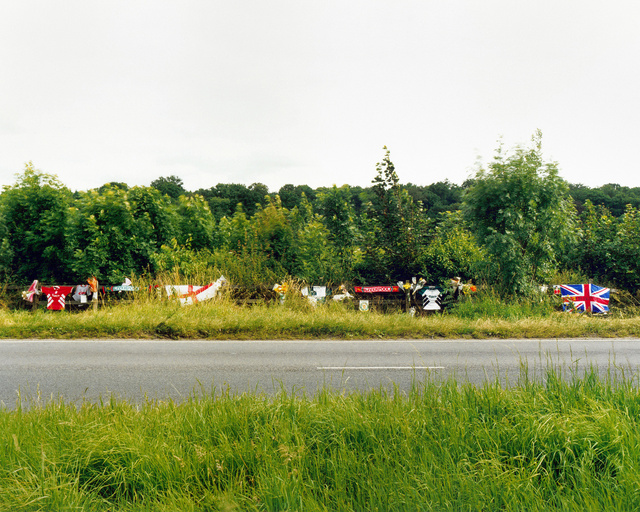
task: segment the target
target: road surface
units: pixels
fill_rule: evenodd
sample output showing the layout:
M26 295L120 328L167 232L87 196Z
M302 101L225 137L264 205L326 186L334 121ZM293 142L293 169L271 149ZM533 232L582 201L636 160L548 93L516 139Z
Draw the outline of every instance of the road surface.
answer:
M532 378L543 378L549 364L560 366L567 375L583 373L586 367L594 366L603 372L613 369L634 373L640 364L640 339L590 339L586 340L400 340L356 341L334 340L288 341L48 340L0 340L0 403L12 410L21 399L24 405L36 399L42 402L60 398L72 402L108 400L112 396L140 403L147 398L183 400L192 394L217 393L227 389L232 393L255 392L271 394L281 391L312 394L323 387L346 391L380 388L408 390L413 383L431 379L445 379L453 376L460 382L469 382L480 385L487 380L499 379L505 385L516 383L524 367Z

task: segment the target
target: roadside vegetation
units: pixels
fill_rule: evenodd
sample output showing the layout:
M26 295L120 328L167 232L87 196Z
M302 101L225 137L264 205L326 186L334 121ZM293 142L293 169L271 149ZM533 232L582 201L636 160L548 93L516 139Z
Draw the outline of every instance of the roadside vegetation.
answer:
M540 285L549 285L559 272L572 279L561 284L592 282L596 285L625 290L636 297L640 288L640 190L611 185L592 191L582 186L571 186L561 178L558 163L544 159L541 133L535 133L530 144L507 150L500 145L490 161L477 165L474 174L461 186L445 182L424 186L402 183L386 146L369 187L337 186L318 188L288 185L271 194L264 185L223 184L189 193L178 177L160 178L147 187L112 182L93 190L72 192L54 176L37 170L30 162L12 185L4 186L0 194L0 282L27 288L35 279L44 285L77 285L94 276L102 285L117 285L141 275L154 279L165 273L177 275L177 283L207 284L195 279L207 273L213 281L223 274L234 286L270 288L288 279L318 286L390 285L421 277L428 285L439 286L456 277L479 286L489 284L499 296L533 300Z
M640 311L633 297L622 295L628 302L617 301L608 316L562 312L559 296L541 295L537 301L503 299L490 291L480 291L472 296L465 296L442 313L419 316L396 310L362 312L357 309L357 302L328 302L314 307L292 287L281 305L278 301L239 305L227 296L189 306L180 306L177 302L159 298L156 293L138 292L134 301L102 306L98 310L64 311L0 309L0 338L160 338L183 339L306 339L329 338L339 339L404 338L552 338L640 336Z
M326 389L313 396L283 392L275 396L233 395L227 391L198 389L185 402L153 401L137 405L106 397L102 403L67 404L61 400L43 404L34 399L29 407L0 411L0 509L16 511L43 510L179 510L183 511L228 510L380 511L409 510L638 510L640 506L640 400L637 377L615 371L600 376L592 369L579 376L569 368L550 368L535 381L523 376L506 389L493 381L477 387L455 381L438 382L425 375L417 375L413 389L406 393L381 390L366 393L338 394Z

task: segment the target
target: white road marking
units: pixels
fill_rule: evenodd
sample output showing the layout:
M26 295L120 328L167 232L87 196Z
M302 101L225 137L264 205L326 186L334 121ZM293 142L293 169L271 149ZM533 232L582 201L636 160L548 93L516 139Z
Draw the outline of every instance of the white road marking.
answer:
M442 366L325 366L323 367L317 367L317 370L406 370L429 369L446 369Z

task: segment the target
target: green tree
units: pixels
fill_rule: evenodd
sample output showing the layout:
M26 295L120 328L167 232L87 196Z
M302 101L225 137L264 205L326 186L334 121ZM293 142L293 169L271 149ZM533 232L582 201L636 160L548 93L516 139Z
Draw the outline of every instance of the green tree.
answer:
M338 250L334 244L331 234L323 222L322 216L313 212L313 207L307 199L306 194L302 193L299 206L294 207L289 213L290 224L293 229L293 248L296 256L295 277L311 284L323 284L343 282L350 273L350 269L344 265Z
M72 195L68 188L62 185L55 176L36 170L30 161L22 174L18 175L15 185L5 186L0 198L0 217L3 221L0 244L3 273L19 282L26 282L36 279L43 281L62 283L70 277L70 265L71 253L67 238L69 211Z
M619 285L628 289L637 290L640 286L640 210L628 204L622 216L618 225L616 236L615 267L614 278Z
M348 184L339 187L335 185L329 189L324 189L318 194L316 204L318 212L321 216L321 220L328 230L328 237L334 247L343 268L344 279L351 279L354 266L358 260L360 235L356 222L356 214L352 204L352 192Z
M282 268L290 275L296 275L299 267L299 261L295 244L295 231L292 221L291 213L283 207L278 196L273 199L267 198L266 206L257 211L251 220L252 228L260 249L270 260L276 273Z
M270 286L287 276L286 270L273 259L270 253L264 250L264 245L258 238L254 224L254 219L248 219L240 202L232 218L223 217L220 221L218 227L218 234L220 241L220 247L214 251L214 259L218 267L231 282L238 285L249 287L266 284Z
M166 177L160 177L151 182L150 186L156 189L161 193L168 196L174 200L177 200L179 196L184 195L186 192L182 179L174 175Z
M301 185L295 186L291 184L286 184L280 188L278 194L284 207L291 210L295 207L300 205L302 201L302 196L306 197L306 200L312 203L315 201L316 193L312 188L306 185Z
M478 265L486 258L485 252L480 246L462 216L462 212L458 210L453 212L446 211L441 214L432 239L424 251L423 258L423 269L422 277L429 278L434 282L438 282L455 277L459 277L464 281L477 278Z
M231 218L234 214L238 204L243 204L243 210L246 214L245 202L248 194L248 190L246 186L241 184L225 184L219 183L217 186L206 189L200 189L195 192L205 198L209 205L211 211L217 221L224 217Z
M567 183L559 177L556 163L543 161L541 142L541 134L539 130L533 138L534 146L530 148L516 147L512 154L504 154L500 146L487 169L480 168L476 173L473 185L468 189L464 201L464 214L481 243L486 247L491 259L485 277L495 284L505 294L530 293L535 283L547 281L556 269L562 251L568 249L576 236L575 209L571 200Z
M372 188L375 195L362 219L364 254L358 270L363 281L384 281L393 282L421 272L419 255L428 235L421 206L414 203L407 190L400 186L399 180L393 163L390 159L390 151L384 146L385 157L376 167L377 174L373 181L374 185Z
M73 214L74 224L74 244L75 248L73 270L80 277L96 276L98 280L113 283L142 270L137 262L137 253L142 252L139 246L148 244L148 241L137 236L135 222L126 191L116 187L104 187L103 193L93 190L81 194Z
M625 213L627 204L639 208L640 206L640 187L631 188L617 184L607 184L600 187L592 189L583 185L579 184L577 185L570 185L570 192L574 200L579 211L581 212L585 209L587 200L596 206L600 205L604 206L616 217L620 217Z
M266 185L259 183L253 183L248 187L242 184L224 184L220 183L215 187L208 189L199 189L196 193L204 197L208 203L212 213L217 221L224 217L232 217L236 210L237 205L241 204L244 211L249 217L253 216L269 193Z
M129 190L129 186L126 183L122 182L109 182L105 184L98 188L98 193L101 194L108 190L116 188L119 189L126 191Z
M576 256L580 269L593 278L633 291L640 288L640 260L639 256L640 238L640 211L628 204L624 213L619 219L615 216L605 207L601 205L595 206L588 199L585 204L582 221L583 238Z
M463 191L462 187L445 180L425 186L420 186L409 183L405 187L416 203L420 202L427 217L438 219L440 213L459 210L461 206Z
M616 249L615 249L618 227L618 219L605 207L601 205L594 205L588 198L584 205L581 224L583 236L579 249L573 256L581 270L594 278L611 279L612 262L614 263Z
M329 237L329 232L317 214L298 231L296 239L297 253L299 260L299 264L296 277L301 279L310 284L334 284L344 281L349 271L342 265L340 257Z
M251 222L244 211L241 203L239 203L233 216L229 218L225 216L219 221L218 230L221 247L230 251L238 251L242 250L243 246L247 245L252 234L251 229Z
M12 279L12 267L13 255L14 255L9 238L9 233L2 209L0 209L0 279L6 282Z
M187 245L196 250L208 248L209 250L213 247L216 240L216 223L207 203L202 196L195 194L189 197L185 196L178 197L178 209L179 229L178 242L182 245Z
M175 207L169 198L152 187L134 187L128 190L118 187L104 186L101 193L95 190L81 193L73 211L73 240L74 252L73 269L81 279L94 274L98 279L112 283L121 281L124 277L142 273L148 270L155 254L164 245L171 244L177 232L179 219Z
M127 197L135 223L136 236L146 239L149 245L149 251L152 251L164 244L168 243L177 235L177 225L178 221L176 208L167 196L162 194L156 189L152 187L140 187L136 186L128 190Z

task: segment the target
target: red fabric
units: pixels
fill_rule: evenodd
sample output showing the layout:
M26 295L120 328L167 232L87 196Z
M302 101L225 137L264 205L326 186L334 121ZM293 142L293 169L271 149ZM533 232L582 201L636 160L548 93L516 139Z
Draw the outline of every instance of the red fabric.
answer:
M48 298L47 309L52 310L63 310L65 307L65 297L72 292L73 288L72 286L54 286L52 287L42 287L42 292L46 294Z
M399 292L400 290L398 286L366 286L362 287L358 286L355 286L354 289L356 293L380 293Z
M198 302L198 300L197 295L206 290L212 286L213 286L213 283L207 284L209 285L198 287L198 291L194 291L193 286L194 285L188 285L188 290L186 294L179 295L179 298L186 298L191 297L192 299L192 303L194 304Z
M38 284L38 280L34 280L32 284L29 288L26 294L26 297L28 301L32 302L34 301L34 297L35 295L40 293L37 288Z

